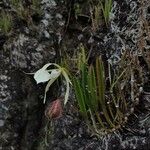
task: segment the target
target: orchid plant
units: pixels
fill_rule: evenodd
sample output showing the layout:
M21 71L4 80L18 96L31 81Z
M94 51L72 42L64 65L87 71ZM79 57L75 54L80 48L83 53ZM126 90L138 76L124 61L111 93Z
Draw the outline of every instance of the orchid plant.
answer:
M34 79L35 79L37 84L42 83L48 82L45 89L44 100L44 104L46 101L46 95L50 87L56 80L57 79L62 75L64 78L66 82L66 91L64 99L64 104L65 106L68 100L69 95L69 91L71 82L69 78L68 74L65 68L62 67L55 63L49 63L45 65L40 69L34 73ZM53 69L48 70L48 66L49 68L50 66L54 66L57 68Z

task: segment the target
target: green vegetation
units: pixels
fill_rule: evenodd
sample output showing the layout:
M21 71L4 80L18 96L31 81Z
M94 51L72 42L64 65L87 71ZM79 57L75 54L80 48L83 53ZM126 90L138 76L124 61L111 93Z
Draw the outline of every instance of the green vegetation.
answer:
M5 13L4 11L0 13L0 31L1 31L6 34L7 34L11 31L12 25L12 17L9 13Z
M105 2L104 3L100 2L103 14L106 25L108 25L110 18L110 14L112 7L112 0L105 0Z
M40 5L41 0L31 0L32 5L31 3L31 9L32 9L34 13L36 13L40 15L42 14L41 10Z
M91 10L91 15L92 25L94 29L97 29L102 22L104 22L106 22L104 23L108 26L110 19L110 14L112 7L112 0L107 0L95 1L91 0L90 2ZM102 17L104 17L104 21L102 19Z
M107 27L110 21L110 14L112 7L112 0L89 0L87 1L86 1L82 3L75 3L74 6L75 17L78 18L78 16L80 16L84 17L89 18L90 21L91 19L91 23L93 31L95 31L101 26L99 25L106 24Z
M22 1L18 0L11 0L10 2L12 6L12 7L17 15L17 17L18 17L23 20L26 20L28 22L30 21L28 21L30 17L29 16L29 12L28 8L25 8Z
M10 0L10 2L13 6L18 7L20 5L21 1L19 0Z
M101 15L102 14L101 11L100 5L97 6L95 6L95 7L94 11L95 9L94 14L94 18L95 18L93 22L94 24L94 26L97 30L102 20Z
M32 25L33 24L32 19L32 15L37 14L37 15L41 15L42 14L40 6L40 2L42 1L38 0L32 0L30 1L30 5L27 7L26 8L25 3L22 2L24 1L16 0L11 0L10 2L12 6L12 8L15 12L17 16L18 17L23 20L27 21L28 25Z
M77 19L79 14L80 16L82 13L82 8L79 7L81 6L77 3L74 4L75 17Z
M63 57L61 61L61 66L64 66L68 71L68 72L72 73L76 73L80 71L82 63L83 60L85 62L87 58L86 59L85 52L86 51L85 48L81 42L77 48L77 50L73 52L74 53L70 56L66 51L62 52L64 53Z
M129 67L131 63L132 62L128 62L128 66L124 63L126 63L126 60L122 59L124 60L120 61L119 71L114 72L109 64L107 72L105 67L104 69L104 65L102 60L101 57L97 57L95 63L90 65L89 66L85 57L85 53L81 52L83 57L79 57L80 59L80 74L77 76L72 75L73 87L75 91L75 95L79 106L79 109L83 117L84 118L91 129L98 134L106 132L114 131L116 129L120 128L126 121L129 103L129 101L125 99L128 93L130 88L133 94L133 90L127 83L129 82L130 78L133 74L133 70ZM133 95L130 96L133 97ZM106 81L107 78L107 83Z
M121 92L120 90L119 92L119 81L122 77L123 76L125 71L120 74L121 75L116 78L113 79L115 80L111 83L110 88L106 90L106 82L104 67L103 63L101 58L97 57L99 58L96 58L96 64L94 65L90 65L88 66L87 64L83 63L81 68L80 77L77 77L73 76L73 85L80 110L81 113L88 123L89 124L91 124L90 122L92 122L92 126L96 132L96 133L100 133L99 129L100 130L102 130L109 131L107 130L118 128L124 121L125 115L124 115L127 110L127 103L123 98ZM106 97L106 91L108 95Z
M57 78L61 75L65 78L66 84L66 91L64 105L68 101L69 91L69 86L72 82L73 88L75 92L75 96L79 107L79 111L85 120L91 131L97 134L102 134L106 133L111 132L119 128L125 124L130 114L130 108L133 108L134 103L136 98L140 96L135 94L137 93L139 94L138 88L136 83L137 79L140 84L139 78L140 80L140 72L138 63L137 58L127 53L128 52L124 53L116 68L112 68L111 65L107 62L104 63L101 56L96 57L94 63L89 63L88 57L85 51L85 47L81 43L79 47L80 52L75 53L73 59L70 57L65 58L63 62L59 67L59 65L52 63L47 64L44 66L34 74L34 79L39 83L48 81L47 85L45 89L45 94L44 103L46 99L46 94L50 87L52 83L54 83ZM48 70L47 68L52 65L57 68ZM70 74L70 79L68 78ZM61 67L61 66L66 66L65 67ZM66 71L66 67L68 71Z
M95 6L96 5L92 4L90 6L90 14L92 25L93 32L94 31L96 31L102 22L102 16L101 18L102 13L101 10L101 6L99 4Z

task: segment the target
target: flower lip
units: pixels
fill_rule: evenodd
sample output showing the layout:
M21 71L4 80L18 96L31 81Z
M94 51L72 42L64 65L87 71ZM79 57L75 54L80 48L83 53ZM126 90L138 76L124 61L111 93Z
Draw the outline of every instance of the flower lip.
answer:
M42 71L40 70L36 72L34 76L35 81L36 79L37 84L42 82L46 82L50 79L51 75L47 72L49 71L43 70Z

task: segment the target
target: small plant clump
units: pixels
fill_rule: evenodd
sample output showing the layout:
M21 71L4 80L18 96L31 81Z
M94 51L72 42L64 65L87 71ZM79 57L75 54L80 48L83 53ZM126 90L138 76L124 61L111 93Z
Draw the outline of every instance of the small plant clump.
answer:
M5 13L3 10L0 14L0 31L3 33L7 34L11 31L12 25L12 17L9 13Z
M22 19L26 19L28 16L29 11L28 10L24 8L23 3L22 1L18 0L11 0L10 3L11 4L14 11L16 12L17 16L18 17Z
M123 126L126 122L130 114L133 113L134 106L137 104L137 100L140 95L140 84L142 79L142 75L140 73L140 69L138 61L136 57L127 53L124 54L115 69L108 63L104 66L104 62L100 56L96 57L95 63L89 64L88 59L86 55L84 46L80 45L81 52L78 54L73 66L76 65L76 72L67 69L71 72L68 72L65 68L58 65L59 64L51 63L45 65L40 69L34 73L34 79L36 80L37 84L43 82L48 82L45 89L44 104L46 100L46 94L50 87L56 80L61 75L63 76L66 82L66 92L64 100L64 105L67 103L69 95L69 85L72 84L74 89L77 102L81 114L92 131L97 134L101 134L111 132ZM50 119L59 118L62 114L63 109L62 108L60 99L58 98L50 104L44 114ZM51 69L46 69L50 66L54 66L57 68ZM70 74L70 79L68 78Z
M80 3L75 2L74 5L73 10L74 8L74 14L76 19L79 20L80 20L80 18L86 19L88 23L92 23L91 24L92 29L94 32L98 30L101 25L106 25L108 27L110 20L110 15L112 7L112 0L91 0L87 1L84 1Z
M11 0L10 2L12 9L16 14L19 19L26 21L28 25L33 25L33 23L32 16L36 15L40 16L42 13L40 6L40 2L42 1L38 0L32 0L29 2L22 1L18 0Z
M101 6L103 14L103 15L106 25L108 25L110 18L110 14L112 7L112 0L105 0L103 4L100 0L100 2Z
M130 113L129 110L138 96L134 94L139 92L135 82L136 80L135 75L135 71L137 73L138 68L133 68L132 65L133 64L132 60L123 57L120 62L118 71L113 71L109 64L108 70L105 68L101 57L97 57L95 64L88 65L87 61L84 56L80 62L82 62L79 76L72 75L73 85L75 91L75 95L79 106L79 109L83 117L86 121L90 128L97 134L113 131L119 128L126 122L128 117ZM85 54L82 55L85 56ZM128 83L131 82L131 84Z
M73 79L73 83L75 91L76 98L77 98L81 114L86 120L88 122L92 121L92 125L97 133L99 132L98 129L102 129L105 130L114 128L123 121L123 112L120 111L119 104L118 100L115 99L111 102L105 98L106 87L105 82L104 67L101 58L97 58L96 61L96 65L94 66L92 65L88 66L84 63L81 70L80 78L78 77L74 77Z
M101 15L102 13L101 12L101 8L99 4L98 5L94 7L94 17L91 17L92 19L93 28L96 32L96 28L97 30L98 28L101 23L102 19Z
M103 21L106 25L107 27L110 21L110 14L112 7L112 0L102 0L98 1L95 5L93 1L92 0L90 5L91 7L90 11L91 9L91 16L92 26L93 28L95 32L102 23L103 25ZM104 22L103 20L102 18L104 18Z

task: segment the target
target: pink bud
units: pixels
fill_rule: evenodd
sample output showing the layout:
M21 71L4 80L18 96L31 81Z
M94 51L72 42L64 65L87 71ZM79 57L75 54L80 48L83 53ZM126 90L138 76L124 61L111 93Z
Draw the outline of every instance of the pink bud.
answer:
M50 119L57 119L61 117L62 115L63 110L62 107L60 99L56 99L55 101L51 102L48 106L45 111L45 116L49 118Z

